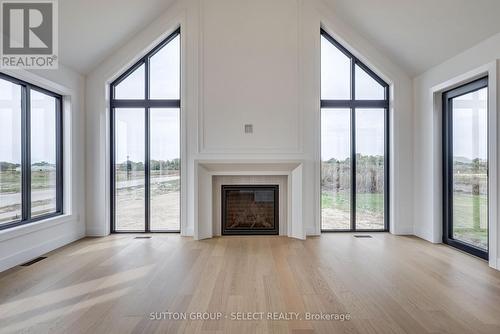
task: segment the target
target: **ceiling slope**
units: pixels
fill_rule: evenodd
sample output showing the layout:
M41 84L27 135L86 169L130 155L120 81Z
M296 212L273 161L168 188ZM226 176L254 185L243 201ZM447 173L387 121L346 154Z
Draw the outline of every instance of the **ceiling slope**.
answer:
M59 58L61 63L70 67L83 74L88 73L113 51L125 43L127 39L139 32L169 7L174 0L65 0L58 2L59 8Z
M336 15L371 42L405 69L411 77L416 76L475 45L500 31L500 1L495 0L324 0L335 10Z
M469 48L500 31L500 0L329 0L325 0L333 9L337 16L386 54L412 77L419 74ZM140 31L167 9L174 0L59 0L59 44L60 62L84 74L88 73L111 53Z

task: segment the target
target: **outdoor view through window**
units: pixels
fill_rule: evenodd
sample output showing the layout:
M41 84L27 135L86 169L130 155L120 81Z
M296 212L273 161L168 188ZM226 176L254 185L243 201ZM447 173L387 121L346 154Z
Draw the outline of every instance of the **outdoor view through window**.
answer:
M58 181L58 152L61 148L61 144L58 140L60 111L58 107L61 97L16 79L6 76L0 76L0 228L5 228L13 224L26 223L34 219L61 212L59 197L62 191L62 186Z
M130 70L112 86L114 90L113 108L114 154L114 231L180 231L180 51L180 34L176 33L168 38L165 44L160 46L141 60L136 68Z
M22 215L22 210L21 203L22 199L21 190L21 119L21 86L0 78L0 225L13 221L20 220Z
M387 85L326 33L322 31L321 40L321 205L322 230L386 230L386 193L385 189L386 169L386 115L388 107Z
M452 142L453 160L452 164L453 174L453 218L453 238L484 250L488 250L488 164L487 93L487 87L476 91L453 98L452 123L452 129L453 137Z

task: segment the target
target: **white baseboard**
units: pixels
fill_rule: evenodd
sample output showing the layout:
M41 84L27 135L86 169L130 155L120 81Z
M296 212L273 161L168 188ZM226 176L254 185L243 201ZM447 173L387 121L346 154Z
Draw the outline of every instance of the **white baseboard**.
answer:
M101 228L92 228L87 227L86 230L86 236L93 237L103 237L109 235Z
M413 227L411 226L399 226L395 231L391 231L392 234L397 235L414 235Z
M23 250L19 252L0 259L0 272L4 271L13 267L21 264L40 256L51 251L61 247L84 237L84 235L78 232L74 232L58 238L53 239L37 245L28 249Z
M184 237L193 237L194 235L194 231L191 227L191 229L181 230L181 231L180 235Z
M308 226L306 229L306 236L317 236L321 235L321 232L318 232L315 227L311 226Z

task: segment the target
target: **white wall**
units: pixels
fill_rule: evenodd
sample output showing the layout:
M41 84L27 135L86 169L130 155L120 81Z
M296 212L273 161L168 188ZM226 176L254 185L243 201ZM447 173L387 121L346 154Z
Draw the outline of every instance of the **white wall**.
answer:
M20 70L4 71L5 73L63 95L64 113L64 143L64 215L31 224L16 227L11 229L0 231L0 272L4 270L27 261L85 236L85 212L84 151L85 140L84 93L84 77L69 68L60 65L58 70L38 70L30 72Z
M340 18L336 16L333 9L325 5L323 1L311 1L303 0L299 20L300 24L301 52L300 58L301 72L300 86L301 98L300 104L301 112L301 119L304 129L303 134L304 152L308 154L314 165L314 176L305 170L306 187L313 176L317 186L312 192L305 190L306 199L317 195L314 212L319 213L319 165L320 153L319 130L320 52L320 41L318 35L320 25L335 38L386 81L390 84L391 107L390 112L390 216L391 232L397 234L413 234L413 195L412 114L412 83L406 73L368 41L358 34ZM309 211L306 216L311 216ZM320 226L317 221L316 227Z
M490 102L493 98L496 104L498 93L498 59L500 59L500 34L497 34L472 48L425 72L414 79L414 159L415 163L414 170L414 233L418 236L432 242L441 242L442 235L441 174L441 135L440 96L439 92L483 74L490 74ZM493 226L493 239L500 240L498 221L490 213L490 219ZM490 266L497 266L500 254L497 249L490 260ZM490 188L490 193L498 190L498 184L494 184L494 188ZM490 203L490 207L498 207L499 202ZM498 156L497 152L490 152L490 159L492 157ZM494 117L499 110L490 110ZM499 142L490 138L490 145ZM497 181L499 175L489 175ZM489 161L496 166L498 161ZM490 244L490 248L497 246ZM497 129L496 124L492 126Z
M202 79L200 123L200 153L262 153L268 150L279 154L288 153L300 153L302 148L299 133L299 71L298 6L297 1L283 0L265 1L267 0L240 1L216 0L202 3ZM254 124L254 135L248 135L243 132L245 122Z
M86 84L87 118L87 234L92 235L106 235L109 231L109 118L107 86L109 82L180 24L182 31L182 77L181 110L184 131L181 135L183 172L182 189L181 228L184 235L192 235L195 209L194 161L212 159L255 160L264 161L268 159L299 160L303 162L303 215L308 235L319 233L319 140L320 28L321 24L391 84L391 122L394 129L391 134L391 231L402 234L412 233L412 143L411 118L412 99L411 80L384 55L335 16L335 11L320 0L250 0L179 0L168 10L96 68L88 75ZM254 124L254 135L245 135L243 129L245 123Z
M192 7L191 0L175 2L169 10L120 48L88 74L86 80L86 132L87 136L86 149L87 229L87 235L94 236L100 236L109 234L110 228L110 202L109 193L110 177L109 142L110 138L109 129L109 83L172 32L181 24L183 28L181 39L182 66L181 71L182 81L181 92L181 145L184 149L181 153L181 169L184 171L181 176L181 191L183 195L187 194L188 174L193 178L193 168L187 164L187 154L191 154L197 138L196 125L197 95L197 51L198 29L196 12L191 12L188 16L188 8ZM181 227L182 233L192 235L192 226L186 227L186 203L184 199L181 203ZM186 82L192 83L190 89L186 89ZM189 200L194 203L194 196ZM189 129L185 124L190 124Z

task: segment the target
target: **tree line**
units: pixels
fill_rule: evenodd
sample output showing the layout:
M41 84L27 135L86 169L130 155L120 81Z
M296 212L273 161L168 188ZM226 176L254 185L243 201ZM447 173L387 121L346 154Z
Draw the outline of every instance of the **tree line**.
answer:
M9 172L17 171L15 170L21 166L21 165L17 163L13 163L4 161L0 161L0 172ZM40 161L42 162L37 162L32 164L31 166L34 167L55 167L55 164L44 161Z
M384 189L384 156L371 156L356 154L356 191L359 193L383 193ZM351 159L339 160L333 158L322 162L321 185L323 190L329 191L337 193L351 190Z
M150 169L154 171L155 170L180 170L180 159L176 158L171 160L150 160ZM119 164L117 169L121 171L144 171L144 162L137 162L128 160L120 164Z

